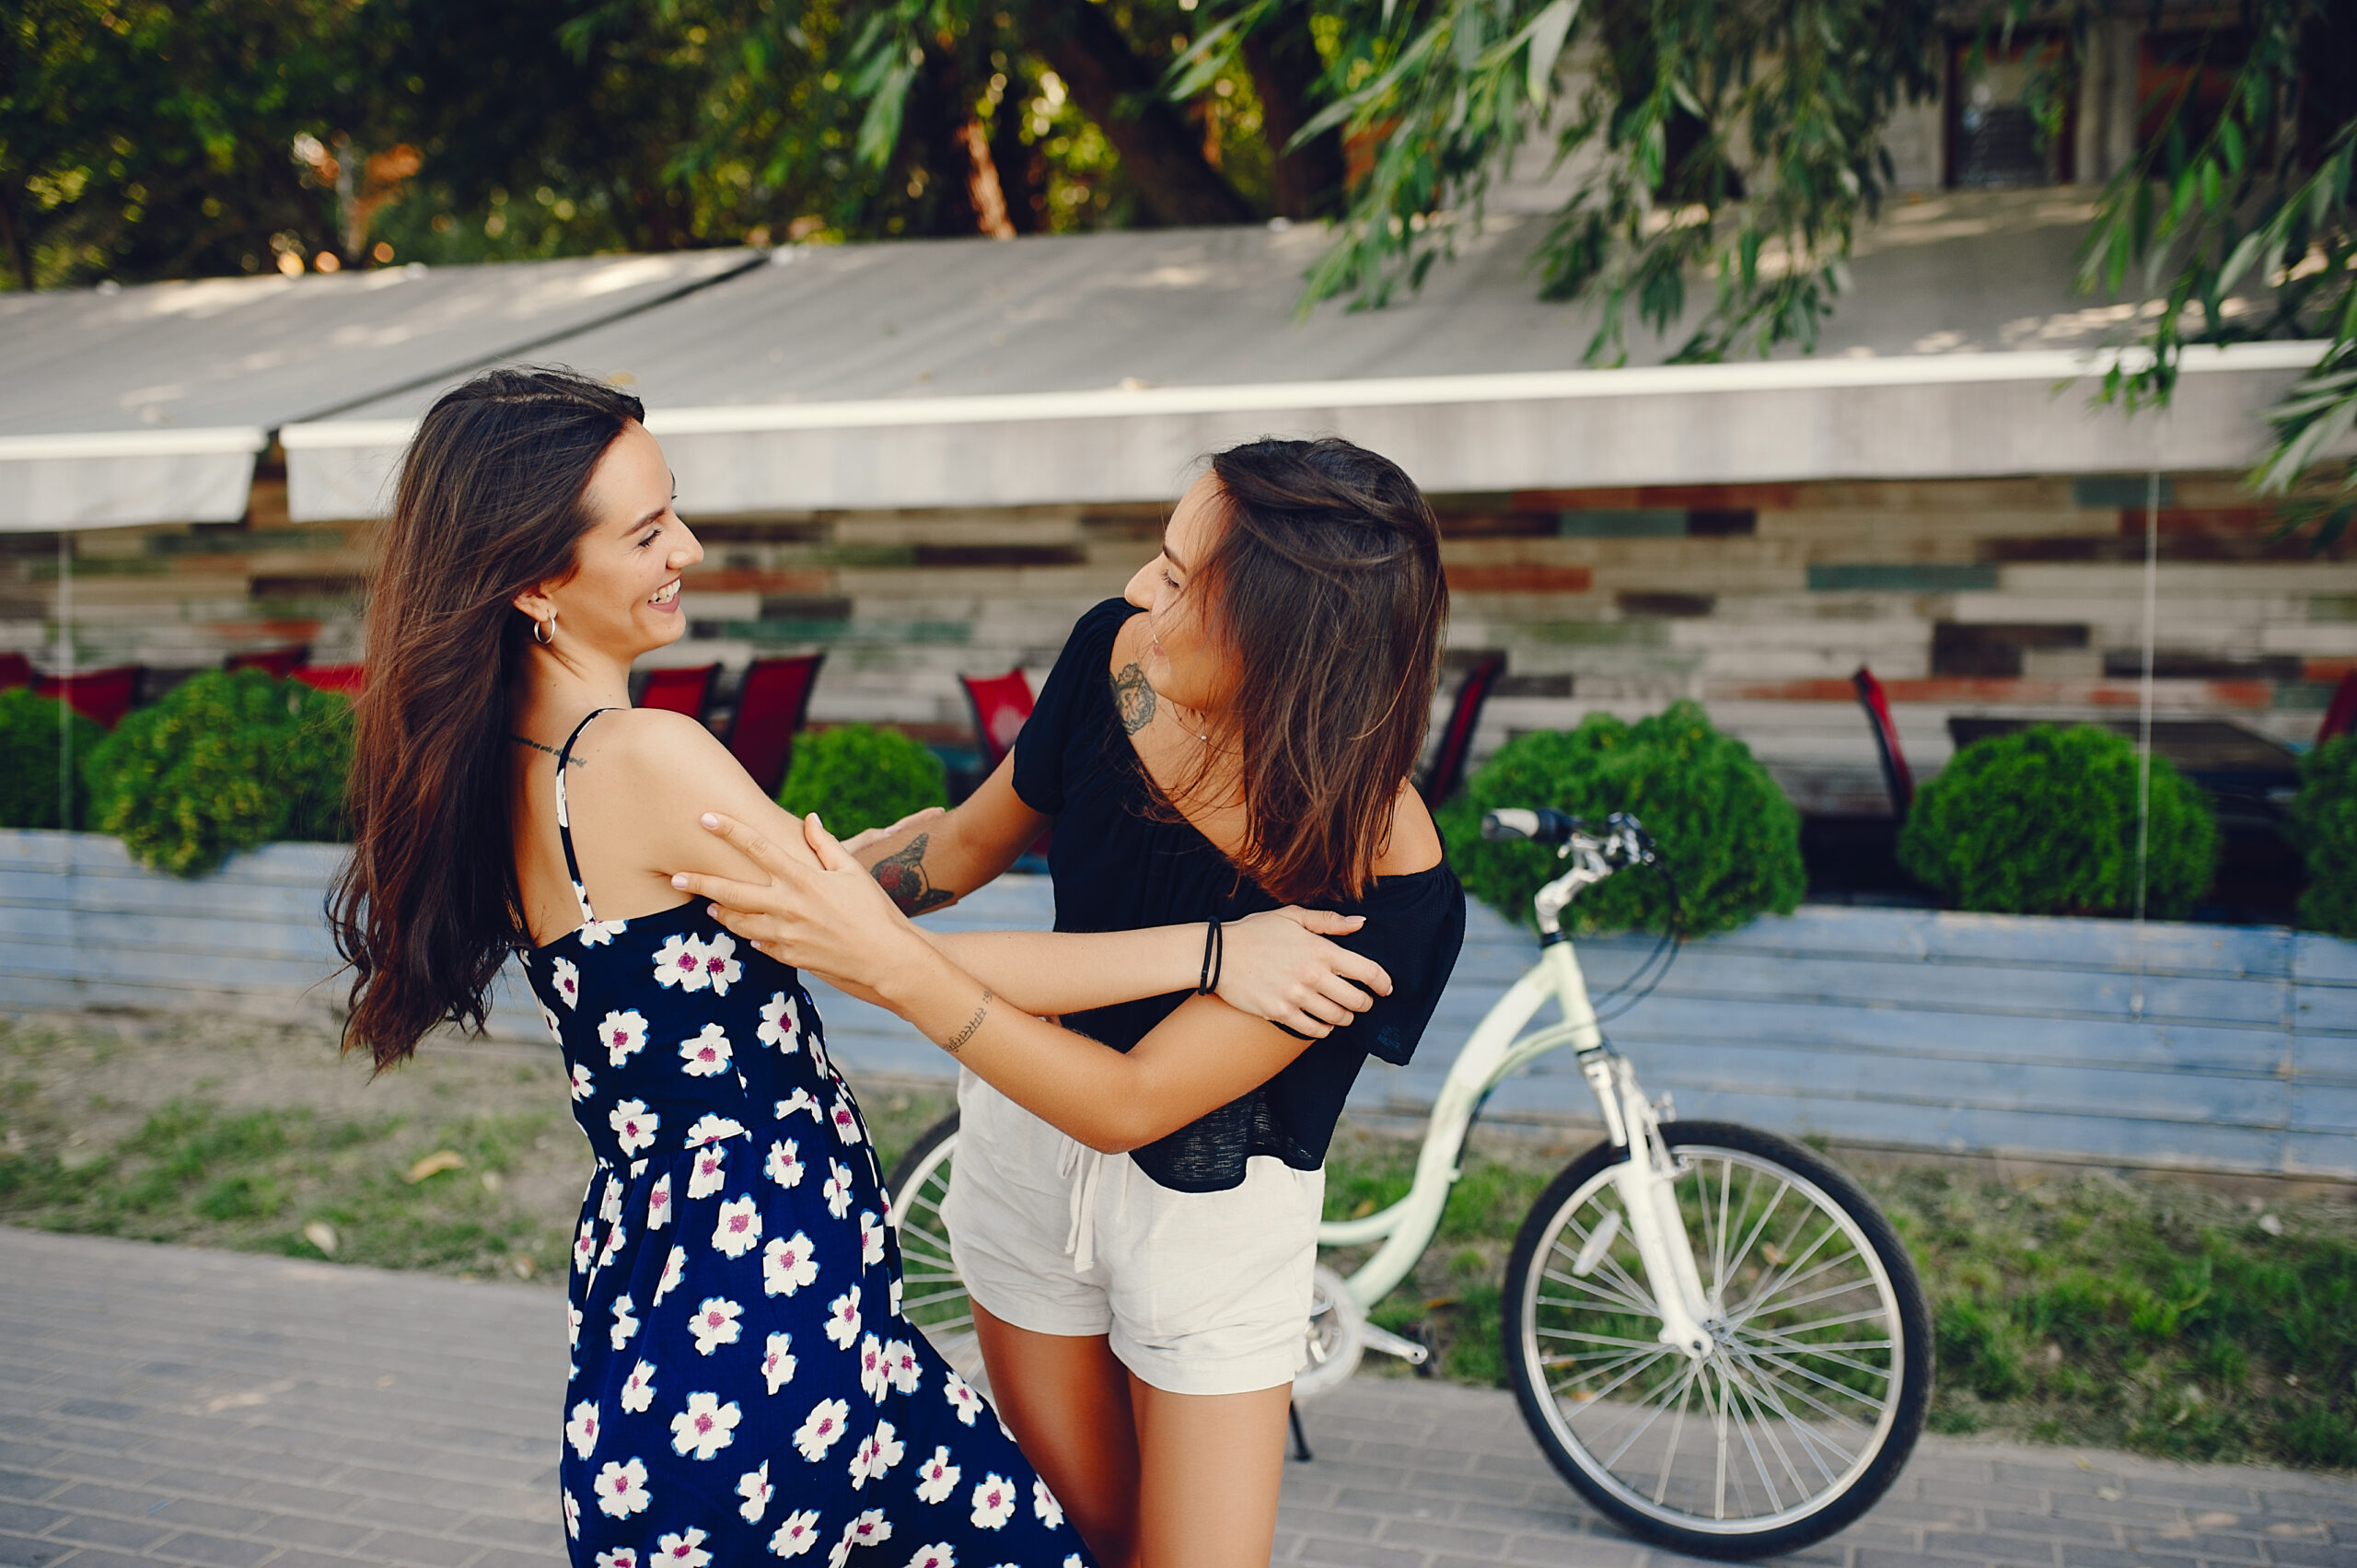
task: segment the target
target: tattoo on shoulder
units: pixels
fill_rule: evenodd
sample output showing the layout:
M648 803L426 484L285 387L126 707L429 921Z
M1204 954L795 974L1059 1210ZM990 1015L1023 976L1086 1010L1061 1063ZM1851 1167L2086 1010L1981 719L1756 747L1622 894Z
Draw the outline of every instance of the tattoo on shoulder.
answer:
M1139 664L1132 661L1111 679L1118 713L1125 733L1133 736L1144 729L1155 716L1156 698Z
M931 835L920 832L906 847L877 862L870 873L905 915L914 916L954 900L956 893L932 885L923 864Z

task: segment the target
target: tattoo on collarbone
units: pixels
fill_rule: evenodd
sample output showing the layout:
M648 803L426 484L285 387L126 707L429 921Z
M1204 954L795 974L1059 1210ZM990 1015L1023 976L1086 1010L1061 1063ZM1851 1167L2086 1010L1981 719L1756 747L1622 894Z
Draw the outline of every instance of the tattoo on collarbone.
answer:
M1111 678L1117 709L1124 733L1136 736L1150 724L1155 714L1156 698L1139 664L1132 662Z
M528 748L553 757L558 757L563 754L557 749L531 738L518 735L511 735L510 739ZM586 759L575 755L565 758L567 764L576 769L586 767Z
M993 993L985 987L981 1002L972 1016L949 1039L941 1042L943 1048L953 1056L957 1056L978 1030L984 1020L991 1002L994 999Z
M923 864L931 835L920 832L905 848L877 862L870 873L904 914L914 916L954 900L954 892L932 885Z

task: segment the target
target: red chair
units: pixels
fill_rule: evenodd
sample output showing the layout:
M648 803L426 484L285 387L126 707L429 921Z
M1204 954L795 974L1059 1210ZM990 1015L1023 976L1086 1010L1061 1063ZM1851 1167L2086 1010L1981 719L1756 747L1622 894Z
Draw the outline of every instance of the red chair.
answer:
M789 768L794 737L803 727L824 653L754 660L748 667L737 698L726 743L729 749L765 793L775 796Z
M1482 706L1505 670L1506 659L1503 654L1492 654L1478 661L1461 685L1437 748L1418 787L1428 807L1438 808L1461 784Z
M1914 788L1911 771L1906 761L1884 688L1865 666L1861 666L1852 676L1852 684L1875 738L1894 817L1903 819L1910 812Z
M2329 701L2316 739L2317 745L2351 732L2357 725L2357 668L2343 673Z
M353 663L323 666L304 666L292 670L290 678L318 690L352 698L358 695L365 684L365 665Z
M76 711L110 730L134 707L142 671L141 666L131 665L113 667L64 677L41 676L35 681L37 694L55 700L61 698Z
M719 666L715 663L700 666L650 669L635 705L677 712L702 720Z
M1018 667L1001 676L979 678L958 677L973 714L984 776L994 771L1011 750L1023 726L1034 709L1034 696L1024 671Z
M308 663L310 649L307 643L268 649L232 654L224 660L224 668L232 671L250 668L259 669L277 679L290 679Z
M0 653L0 691L34 685L34 671L29 658L22 653Z

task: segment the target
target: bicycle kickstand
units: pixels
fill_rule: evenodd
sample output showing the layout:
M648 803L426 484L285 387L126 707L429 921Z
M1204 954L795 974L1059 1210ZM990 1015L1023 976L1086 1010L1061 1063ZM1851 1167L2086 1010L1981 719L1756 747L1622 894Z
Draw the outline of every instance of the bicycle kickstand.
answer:
M1294 1457L1302 1462L1314 1462L1314 1456L1307 1444L1298 1407L1289 1404L1289 1420L1291 1435L1295 1452Z

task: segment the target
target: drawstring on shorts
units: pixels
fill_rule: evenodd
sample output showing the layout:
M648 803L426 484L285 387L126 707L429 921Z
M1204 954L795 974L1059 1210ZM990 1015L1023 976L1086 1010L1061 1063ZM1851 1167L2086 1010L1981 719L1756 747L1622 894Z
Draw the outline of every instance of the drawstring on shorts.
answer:
M1062 1250L1073 1259L1075 1272L1086 1274L1095 1263L1093 1238L1097 1198L1104 1167L1110 1156L1065 1136L1058 1163L1058 1174L1071 1183L1069 1193L1070 1225Z

